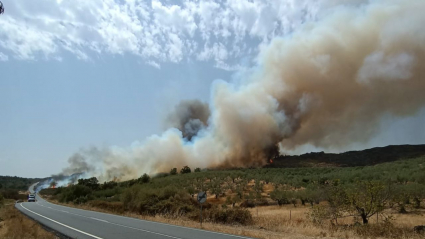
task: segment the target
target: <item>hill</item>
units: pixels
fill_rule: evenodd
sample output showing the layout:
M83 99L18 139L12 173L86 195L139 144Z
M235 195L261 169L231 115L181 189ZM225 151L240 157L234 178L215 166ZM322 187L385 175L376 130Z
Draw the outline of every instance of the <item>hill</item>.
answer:
M392 146L379 147L358 151L350 151L342 153L332 153L316 152L308 153L296 156L290 156L288 155L275 157L272 162L264 167L270 168L285 168L308 167L345 167L368 166L405 159L419 157L425 155L425 145L390 145Z
M30 185L43 179L38 178L25 178L14 176L0 176L0 189L7 190L5 189L18 190L27 190Z

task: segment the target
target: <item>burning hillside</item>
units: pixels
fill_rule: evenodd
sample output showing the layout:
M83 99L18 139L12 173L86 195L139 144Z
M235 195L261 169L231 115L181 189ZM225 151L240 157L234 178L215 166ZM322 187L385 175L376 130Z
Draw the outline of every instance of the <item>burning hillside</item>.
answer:
M99 177L101 181L114 178L128 179L138 177L144 173L155 173L186 165L193 167L241 167L264 166L272 158L280 153L308 144L324 148L337 148L356 142L365 142L377 133L378 126L384 114L403 118L414 114L425 105L425 36L423 31L425 2L421 0L402 1L390 0L377 0L357 7L341 6L316 22L307 23L289 36L275 39L259 56L258 70L249 78L233 83L219 81L213 82L209 104L196 101L186 101L177 105L175 111L166 120L170 128L160 135L154 135L140 142L136 142L127 148L90 149L81 151L70 158L70 166L63 171L68 174L82 172Z

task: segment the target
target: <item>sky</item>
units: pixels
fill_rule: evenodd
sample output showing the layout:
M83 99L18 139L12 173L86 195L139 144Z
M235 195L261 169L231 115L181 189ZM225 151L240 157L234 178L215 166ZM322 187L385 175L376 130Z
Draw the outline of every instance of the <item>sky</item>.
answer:
M365 0L269 0L221 0L217 1L125 0L42 0L38 1L16 0L2 0L6 10L0 18L0 175L15 175L25 177L44 177L58 172L67 165L68 157L83 148L119 146L124 147L153 134L160 134L164 129L164 119L178 102L185 99L198 99L205 102L210 102L211 84L218 79L230 82L246 77L257 64L259 54L276 38L289 36L299 27L319 19L331 9L341 5L349 5L361 7ZM417 113L407 118L396 118L390 115L382 119L380 133L367 142L353 144L345 148L327 149L327 151L338 151L396 144L425 144L425 127L421 127L425 121L425 108ZM307 145L293 152L301 153L319 149Z

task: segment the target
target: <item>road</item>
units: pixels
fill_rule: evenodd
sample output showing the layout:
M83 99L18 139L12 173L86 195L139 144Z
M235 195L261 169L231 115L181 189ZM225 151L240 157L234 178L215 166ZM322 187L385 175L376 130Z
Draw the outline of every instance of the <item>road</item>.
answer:
M84 210L52 204L36 195L37 202L27 202L16 204L15 207L22 212L40 223L62 234L72 238L103 239L131 239L133 238L156 239L240 239L245 237L214 232L166 224L103 213ZM34 192L33 185L30 188L30 192Z

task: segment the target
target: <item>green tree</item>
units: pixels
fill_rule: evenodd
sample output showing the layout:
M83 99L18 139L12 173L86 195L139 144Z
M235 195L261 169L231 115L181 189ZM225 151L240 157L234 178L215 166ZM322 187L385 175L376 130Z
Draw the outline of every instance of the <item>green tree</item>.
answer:
M170 171L170 175L177 175L177 168L172 168Z
M198 166L198 168L195 168L194 172L201 172L201 170Z
M414 208L419 209L421 205L420 205L422 201L425 197L425 185L416 183L414 183L406 185L409 196L412 200L414 204Z
M62 202L68 202L73 201L77 203L80 203L84 201L78 198L85 198L84 202L92 192L91 188L87 186L78 184L80 185L74 185L64 188L63 189L61 195L59 199Z
M104 182L101 187L102 190L116 188L114 187L118 186L118 183L114 181L110 181L108 182Z
M385 206L389 203L390 196L389 192L386 187L385 184L379 181L359 181L352 187L347 190L347 197L350 209L353 214L361 217L363 224L367 224L370 217L374 215L383 211Z
M231 204L232 206L232 208L234 208L236 203L240 202L241 200L239 196L235 195L236 196L227 196L226 201L227 204Z
M100 186L98 181L96 177L91 177L93 178L83 179L79 179L78 181L78 185L81 185L86 186L93 190L97 190Z
M186 166L185 166L181 169L180 174L184 174L191 173L191 171L190 167Z
M138 182L139 181L141 183L148 183L150 180L150 176L145 173L139 178Z
M223 187L220 185L223 183L221 179L219 178L215 178L211 180L210 181L209 186L209 190L210 190L212 194L214 194L216 199L217 199L219 195L223 193Z
M275 189L274 191L270 193L270 195L271 199L276 201L277 202L279 206L290 203L289 202L289 196L288 191L286 191L282 189Z

